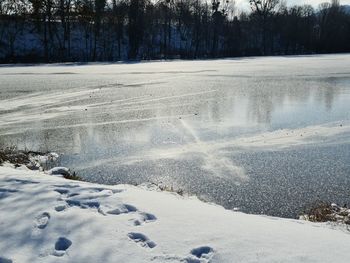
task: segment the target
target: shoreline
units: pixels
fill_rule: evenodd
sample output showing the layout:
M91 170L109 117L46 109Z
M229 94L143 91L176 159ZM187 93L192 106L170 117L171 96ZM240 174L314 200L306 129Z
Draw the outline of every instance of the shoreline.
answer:
M304 206L304 209L299 211L297 216L293 217L285 217L276 215L272 215L260 213L250 213L246 211L241 211L240 207L227 208L218 203L206 200L194 194L187 192L180 188L175 188L172 186L161 183L157 184L153 182L145 182L138 184L123 183L111 184L106 184L98 182L92 182L84 179L84 177L77 175L75 171L69 168L60 166L60 159L63 155L48 151L49 152L43 152L24 150L19 150L15 147L9 147L11 148L0 149L0 166L11 167L15 169L20 168L20 170L37 171L41 172L49 176L55 176L74 181L97 184L112 186L124 185L128 185L136 187L145 187L157 191L173 193L183 197L192 198L194 197L200 201L208 204L220 206L227 210L236 212L238 211L246 214L267 216L285 219L297 219L319 223L320 222L333 222L343 224L350 225L350 207L349 210L346 203L342 206L329 202L323 200L319 200Z

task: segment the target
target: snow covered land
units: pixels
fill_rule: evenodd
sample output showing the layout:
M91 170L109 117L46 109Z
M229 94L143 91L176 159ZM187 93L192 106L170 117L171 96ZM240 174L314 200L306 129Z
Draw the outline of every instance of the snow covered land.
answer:
M228 210L212 204L204 203L193 197L184 197L168 192L162 192L151 186L136 187L128 185L109 186L68 180L55 176L51 176L38 171L34 172L21 167L16 169L6 165L0 167L0 262L75 262L182 262L193 263L218 262L349 262L350 231L327 224L317 224L304 221L245 214Z

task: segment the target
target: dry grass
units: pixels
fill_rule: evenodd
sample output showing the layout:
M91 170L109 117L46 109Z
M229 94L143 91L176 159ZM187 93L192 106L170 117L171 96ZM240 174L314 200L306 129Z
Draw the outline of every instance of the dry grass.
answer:
M30 163L29 156L29 152L23 151L19 151L14 147L7 147L9 148L0 149L0 164L4 163L5 162L9 162L15 165L20 165L24 164L25 165Z
M45 153L30 151L17 150L17 148L15 147L6 147L8 148L0 149L0 164L1 166L4 162L8 162L12 164L16 167L18 167L22 165L26 165L29 169L31 163L30 156L33 155L45 155ZM64 175L64 178L71 180L82 181L84 180L74 172L71 174ZM41 168L45 169L45 166Z
M173 192L178 194L179 195L183 196L184 194L184 190L182 189L176 189L172 186L162 185L160 184L156 186L162 191Z
M336 221L336 219L334 217L334 212L332 208L331 204L324 202L319 202L317 203L316 203L311 207L307 213L308 217L308 220L314 222L323 222Z
M308 221L317 222L331 222L343 224L350 225L350 209L345 205L342 207L334 203L330 204L325 202L318 202L313 205L306 214L302 215L301 218ZM350 227L346 229L350 230Z
M82 178L75 174L77 173L73 172L73 174L66 175L62 176L66 179L78 181L84 181Z

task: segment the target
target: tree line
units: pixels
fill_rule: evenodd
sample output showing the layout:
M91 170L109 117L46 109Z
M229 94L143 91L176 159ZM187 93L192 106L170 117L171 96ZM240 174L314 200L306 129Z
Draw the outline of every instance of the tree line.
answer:
M307 5L288 6L279 0L247 0L250 5L250 12L238 12L233 0L160 0L156 1L146 0L0 0L0 62L106 61L148 59L181 58L185 59L261 55L300 54L350 52L350 15L349 6L341 6L337 0L320 4L318 8Z

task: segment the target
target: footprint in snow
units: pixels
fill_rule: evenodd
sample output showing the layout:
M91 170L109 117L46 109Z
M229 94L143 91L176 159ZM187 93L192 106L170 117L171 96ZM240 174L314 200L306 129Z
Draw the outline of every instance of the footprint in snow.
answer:
M138 210L137 208L131 205L125 204L121 205L119 207L112 210L107 211L107 214L116 215L125 214L133 212L137 212Z
M59 200L57 201L62 201L68 197L74 196L74 194L69 194L70 192L70 190L63 187L67 187L65 185L61 187L62 186L56 185L56 187L60 187L53 190L55 191L61 195L61 197L57 199ZM67 205L58 205L55 207L55 211L57 212L61 212L67 209Z
M54 187L63 188L77 188L80 186L78 185L72 185L68 184L64 184L62 185L54 185Z
M55 207L55 211L59 212L63 211L68 207L65 205L59 205Z
M70 193L70 190L63 188L58 188L53 190L57 192L60 194L65 197L69 197L68 198L80 195L80 194L76 192L72 193Z
M138 244L142 247L149 248L147 249L151 249L155 247L156 247L156 243L152 241L146 236L144 234L140 233L130 232L132 233L128 233L128 237L133 241Z
M189 263L210 263L211 260L214 255L214 251L211 247L207 246L200 246L202 247L195 248L190 251L190 256L184 259L184 262Z
M69 190L64 188L58 188L53 190L59 193L59 194L64 195L69 193Z
M135 226L139 226L145 223L153 222L157 220L157 217L155 215L148 213L142 212L140 213L140 217L139 219L135 219L133 222Z
M137 216L137 218L136 219L132 219L130 220L134 226L139 226L145 223L153 222L157 220L156 216L152 214L144 212L140 212L136 207L128 204L123 204L119 206L119 207L112 210L107 211L106 213L110 215L118 215L131 213L135 213ZM103 215L107 215L103 212L102 213Z
M67 198L68 197L72 196L74 194L70 194L70 190L66 188L62 187L58 188L55 188L54 191L60 194L60 197L56 200L61 201Z
M69 207L74 207L74 206L78 207L82 209L95 208L99 210L100 206L100 203L97 201L84 201L73 199L67 199L65 201Z
M29 184L39 184L39 182L27 180L15 179L8 179L4 181L9 182L17 184L24 184L22 185Z
M72 245L72 241L64 237L59 237L56 242L55 245L55 251L53 253L54 256L60 257L64 255L69 247Z
M78 207L82 209L97 209L98 212L103 215L107 215L101 208L101 204L100 199L106 198L116 193L122 192L124 190L115 190L99 187L82 187L75 185L55 185L56 189L52 189L61 195L58 199L58 201L64 201L66 204L58 204L55 208L56 212L61 212L65 210L70 207ZM119 207L113 210L107 211L108 214L118 215L138 211L135 207L126 204Z
M79 189L83 192L94 193L105 193L102 195L98 197L107 197L111 195L123 192L123 190L119 189L111 189L100 187L86 187Z
M41 229L45 229L49 222L50 218L50 214L48 212L44 212L35 219L35 224L36 228Z
M58 238L55 244L55 249L59 251L66 251L72 244L72 242L68 239L64 237L59 237L61 238Z
M114 191L110 189L98 188L83 188L78 192L80 193L82 197L80 198L85 199L98 199L107 198L115 194L115 192Z
M61 204L56 206L55 209L58 213L59 212L63 211L70 207L78 207L82 209L97 209L98 212L104 215L105 215L101 209L100 208L100 202L96 200L102 197L106 197L108 195L104 196L101 196L87 195L83 193L79 193L75 192L71 193L68 189L63 188L61 189L53 189L57 192L61 194L61 197L57 199L59 200L57 201L63 201L66 203L63 205Z
M69 198L80 195L79 193L72 193L67 196Z
M33 238L35 238L41 235L43 229L44 230L46 228L49 223L50 219L50 215L48 212L44 212L36 217L34 221L34 226L32 230L32 234L31 234Z
M18 192L19 191L14 189L0 188L0 199L6 198L7 197L14 193Z
M176 255L155 255L157 256L153 256L151 259L152 263L153 261L156 262L183 262L183 259L180 257Z

